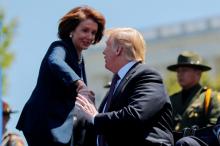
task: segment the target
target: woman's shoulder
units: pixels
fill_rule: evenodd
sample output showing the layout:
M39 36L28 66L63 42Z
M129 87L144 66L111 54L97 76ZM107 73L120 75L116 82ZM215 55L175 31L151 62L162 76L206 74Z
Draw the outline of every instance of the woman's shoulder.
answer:
M67 44L63 41L62 40L58 40L53 42L52 42L50 46L50 48L54 48L59 46L62 47L67 48Z

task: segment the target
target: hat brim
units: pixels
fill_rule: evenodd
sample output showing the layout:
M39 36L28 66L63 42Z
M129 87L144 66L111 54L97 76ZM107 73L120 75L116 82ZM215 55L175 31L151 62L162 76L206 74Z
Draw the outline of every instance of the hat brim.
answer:
M179 67L190 67L198 69L202 71L207 71L211 70L211 67L203 65L195 64L174 64L176 65L171 65L166 68L171 71L177 71L175 70Z

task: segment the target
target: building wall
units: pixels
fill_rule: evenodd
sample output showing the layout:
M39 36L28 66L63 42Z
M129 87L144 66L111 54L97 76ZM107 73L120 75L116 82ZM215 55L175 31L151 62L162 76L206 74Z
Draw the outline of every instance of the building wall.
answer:
M159 27L147 30L139 30L142 32L147 43L146 63L158 69L162 76L167 73L166 67L171 64L175 64L177 59L178 54L184 50L190 50L198 52L206 61L213 69L210 73L215 76L220 73L220 68L218 64L220 60L220 17L214 17L210 18L176 24L164 26ZM89 49L85 53L85 57L89 86L91 89L95 91L97 99L97 105L99 105L101 99L105 96L107 89L102 87L111 79L112 74L104 68L104 61L102 52L105 46L104 40L97 45Z

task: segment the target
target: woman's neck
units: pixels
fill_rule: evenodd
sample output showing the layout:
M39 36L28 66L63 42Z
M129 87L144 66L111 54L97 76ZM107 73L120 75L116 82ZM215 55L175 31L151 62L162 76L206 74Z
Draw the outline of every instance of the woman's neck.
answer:
M78 57L78 64L81 64L83 59L82 54L79 54Z

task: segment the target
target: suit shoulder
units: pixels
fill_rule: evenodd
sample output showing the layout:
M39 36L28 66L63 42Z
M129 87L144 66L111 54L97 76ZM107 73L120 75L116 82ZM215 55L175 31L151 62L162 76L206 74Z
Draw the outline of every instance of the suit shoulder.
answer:
M139 64L134 68L133 68L130 75L132 74L136 75L134 76L140 78L144 79L148 79L145 81L154 81L159 83L163 83L163 81L162 77L157 70L147 65L143 64Z
M159 76L161 76L157 69L146 64L141 64L140 66L140 70L145 71L143 72L155 74Z
M172 103L176 101L174 100L179 100L181 96L181 92L176 92L178 93L175 93L171 95L170 94L170 99Z
M52 48L60 46L61 47L67 48L66 42L65 44L63 41L59 40L57 41L52 42L49 48Z
M170 97L175 98L179 96L180 96L181 92L177 92L171 95L170 96Z

